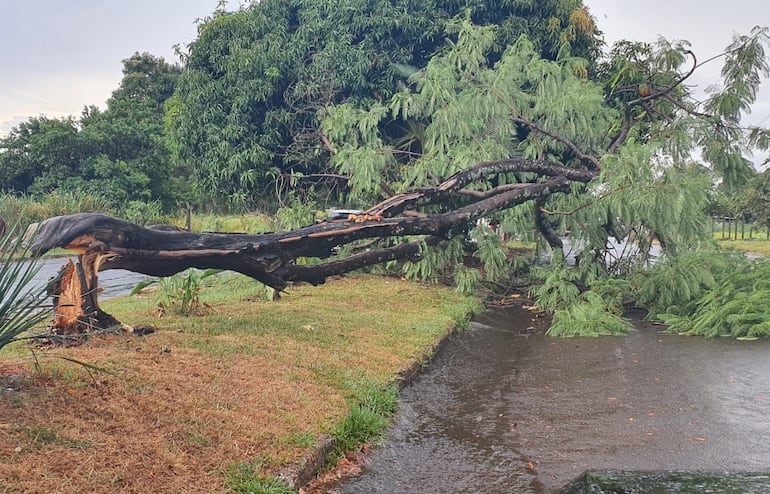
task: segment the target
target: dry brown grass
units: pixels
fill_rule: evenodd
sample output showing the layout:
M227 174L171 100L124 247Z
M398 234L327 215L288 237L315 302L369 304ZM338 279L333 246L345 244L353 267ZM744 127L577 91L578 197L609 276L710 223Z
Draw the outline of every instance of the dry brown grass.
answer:
M16 349L0 359L0 385L19 389L0 391L0 492L50 493L165 492L225 492L224 473L229 466L259 459L269 472L296 461L309 447L301 438L317 438L329 431L346 412L351 387L362 380L385 382L416 358L422 357L473 305L471 301L445 289L394 279L362 277L336 279L324 287L300 287L276 303L243 302L235 285L209 301L213 312L205 317L152 319L152 302L117 300L104 307L126 323L153 323L159 330L151 336L116 335L94 338L84 346L44 351L40 369L35 369L28 352ZM62 355L96 365L112 372L91 374L84 368L49 355Z

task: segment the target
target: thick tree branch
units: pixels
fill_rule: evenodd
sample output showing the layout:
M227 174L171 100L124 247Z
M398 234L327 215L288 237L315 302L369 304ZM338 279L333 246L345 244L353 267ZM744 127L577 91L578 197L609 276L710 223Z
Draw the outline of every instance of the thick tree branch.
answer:
M400 195L385 201L365 214L321 223L287 232L256 234L195 233L164 227L144 227L99 213L84 213L50 218L39 225L31 250L36 256L59 246L79 253L80 263L55 289L57 297L65 296L65 304L57 304L58 314L61 332L76 332L78 327L116 323L113 318L100 310L96 300L97 272L110 269L125 269L154 276L167 276L192 268L213 268L240 272L281 291L291 282L323 283L327 277L371 265L399 259L416 259L421 250L420 241L415 240L390 247L375 249L309 266L297 266L295 260L301 257L331 258L338 247L364 239L392 237L426 237L428 246L466 233L476 220L497 211L530 201L543 201L551 194L568 191L573 181L588 182L596 175L593 171L569 169L554 163L528 160L507 160L502 162L484 163L454 175L437 187ZM538 171L544 181L499 186L478 197L464 196L463 206L452 209L447 198L475 180L490 174L514 171ZM392 212L417 203L443 208L446 212L385 217L370 211Z
M406 242L395 246L363 252L338 260L316 265L291 265L280 268L276 274L288 282L303 281L316 285L324 283L327 277L346 273L365 267L390 261L407 259L417 262L421 257L421 246L419 242ZM443 240L439 237L429 237L425 242L427 246L433 246L438 244Z
M378 215L386 217L400 214L408 208L433 203L459 190L469 184L483 178L504 173L533 173L547 177L553 177L562 176L569 180L578 182L587 183L594 179L599 173L590 170L569 168L557 163L546 160L535 160L516 158L496 161L482 162L472 167L454 174L436 187L419 189L390 197L365 212L370 215Z

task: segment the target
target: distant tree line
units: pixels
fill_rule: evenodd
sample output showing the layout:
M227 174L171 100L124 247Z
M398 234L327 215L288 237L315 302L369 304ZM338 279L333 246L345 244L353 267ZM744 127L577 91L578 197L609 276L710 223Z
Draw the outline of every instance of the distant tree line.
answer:
M157 201L169 205L182 198L184 189L173 182L181 173L174 163L164 132L164 104L173 93L182 68L146 53L136 54L123 61L123 78L109 99L105 111L93 106L85 107L80 116L62 118L34 117L16 127L0 143L0 188L5 192L40 197L53 191L71 192L102 197L115 206L125 206L133 201Z

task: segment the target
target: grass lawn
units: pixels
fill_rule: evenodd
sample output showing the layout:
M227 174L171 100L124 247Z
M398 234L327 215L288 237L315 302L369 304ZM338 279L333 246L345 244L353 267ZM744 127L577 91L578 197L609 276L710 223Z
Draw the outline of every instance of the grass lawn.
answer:
M731 239L717 240L717 244L722 247L765 256L770 256L770 241L764 239L754 239L750 240L746 239L742 240Z
M359 275L337 278L320 287L302 286L291 290L276 302L254 301L255 283L244 277L225 274L199 294L207 314L188 317L156 314L153 296L120 298L103 302L103 308L127 324L156 326L157 332L144 337L122 334L95 337L82 346L33 351L17 343L0 353L0 492L50 493L147 492L278 492L254 487L314 448L323 435L338 432L369 389L384 389L407 365L427 357L440 338L467 321L468 315L479 308L477 300L459 295L450 289L391 278ZM58 357L80 360L108 372L99 372Z

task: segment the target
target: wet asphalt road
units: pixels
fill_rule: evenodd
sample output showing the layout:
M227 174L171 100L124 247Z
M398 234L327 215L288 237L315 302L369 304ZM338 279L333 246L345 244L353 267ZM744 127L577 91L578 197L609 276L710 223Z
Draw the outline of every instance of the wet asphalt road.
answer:
M346 480L335 489L339 493L553 493L587 469L660 470L770 471L770 341L747 342L659 334L660 327L638 322L636 331L627 336L574 339L549 339L524 309L494 309L478 318L470 330L451 339L420 377L402 392L400 411L383 447L375 449L362 476Z

